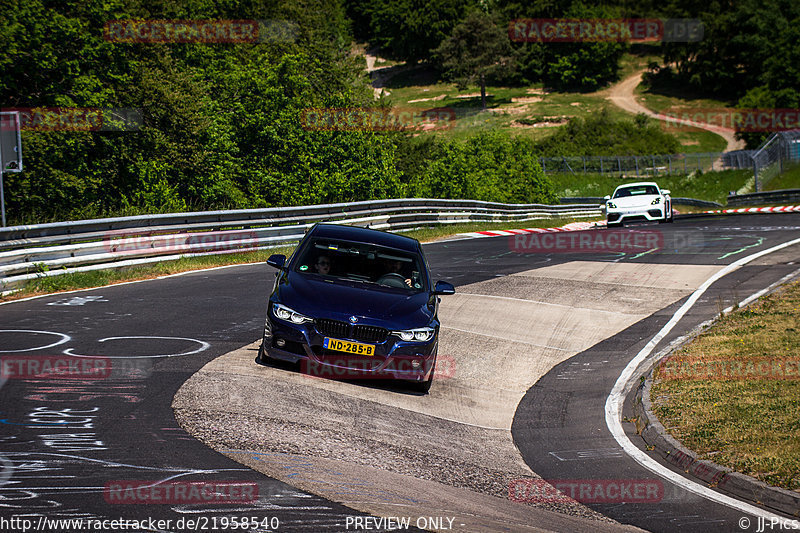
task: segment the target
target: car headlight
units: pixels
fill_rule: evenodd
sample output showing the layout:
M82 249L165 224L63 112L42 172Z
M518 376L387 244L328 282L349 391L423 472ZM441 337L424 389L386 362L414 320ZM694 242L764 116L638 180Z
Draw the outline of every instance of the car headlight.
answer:
M607 207L612 209L616 209L616 205L612 202L607 202Z
M651 203L651 205L657 205L661 203L661 197L656 197Z
M313 322L313 319L307 316L301 314L281 304L273 303L273 313L277 318L297 324L301 324L309 322Z
M434 328L425 327L423 328L419 328L407 330L393 331L391 333L397 336L404 341L411 342L409 341L424 342L429 341L433 336L435 332Z

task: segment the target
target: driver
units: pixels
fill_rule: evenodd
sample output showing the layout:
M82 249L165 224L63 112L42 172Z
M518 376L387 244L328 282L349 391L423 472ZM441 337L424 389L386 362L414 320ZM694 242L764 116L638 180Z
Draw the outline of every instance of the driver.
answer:
M398 260L387 260L386 262L387 274L398 274L404 277L404 282L411 288L411 278L406 278L402 271L402 261Z

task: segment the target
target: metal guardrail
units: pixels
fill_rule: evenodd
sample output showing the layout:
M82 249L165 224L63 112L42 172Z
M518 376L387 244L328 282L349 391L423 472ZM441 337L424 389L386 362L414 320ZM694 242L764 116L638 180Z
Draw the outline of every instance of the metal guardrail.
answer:
M800 189L785 189L781 190L745 194L739 195L729 195L727 199L727 205L730 207L749 206L778 203L787 204L795 204L800 203Z
M191 256L231 253L271 248L297 241L316 222L335 222L398 231L424 226L481 221L487 222L522 221L560 217L583 218L601 216L598 203L569 205L507 204L471 200L397 199L294 207L135 216L9 227L0 229L0 285L5 294L32 279L72 272L124 267Z
M723 206L717 202L701 200L690 198L675 197L671 198L673 205L682 205L698 207L703 207L718 208ZM595 203L602 204L605 202L603 197L565 197L560 199L561 204L590 204Z

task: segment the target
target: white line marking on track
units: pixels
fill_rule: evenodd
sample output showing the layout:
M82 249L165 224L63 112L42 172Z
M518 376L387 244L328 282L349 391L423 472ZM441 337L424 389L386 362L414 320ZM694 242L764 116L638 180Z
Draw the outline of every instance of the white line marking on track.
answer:
M149 339L172 340L181 340L188 341L200 344L200 348L186 352L175 354L165 354L134 356L111 356L85 355L72 353L72 348L65 349L62 353L75 357L92 358L103 357L111 359L133 359L150 358L173 357L191 355L205 350L211 347L209 343L195 339L178 337L152 336L123 336L121 337L112 337L99 339L98 342L126 339Z
M644 467L688 491L712 501L743 512L769 520L774 519L781 520L783 516L774 514L726 495L718 493L703 485L688 479L677 473L663 466L634 445L626 435L621 423L622 406L626 395L635 379L635 371L651 353L659 342L665 337L714 282L742 266L765 255L796 244L800 244L800 239L795 239L740 259L723 268L705 281L675 313L667 323L628 364L620 375L607 399L605 406L606 424L613 437L628 455Z
M36 330L18 330L2 329L0 333L32 333L61 336L61 339L48 345L38 347L16 350L0 350L0 353L16 353L39 350L50 348L64 343L70 340L72 338L64 333Z

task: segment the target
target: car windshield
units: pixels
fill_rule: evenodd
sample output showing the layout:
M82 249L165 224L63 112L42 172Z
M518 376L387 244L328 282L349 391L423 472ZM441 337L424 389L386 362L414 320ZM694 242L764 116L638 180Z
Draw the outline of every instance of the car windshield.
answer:
M619 188L614 192L613 198L619 198L632 196L649 195L659 195L658 188L654 185L637 185L639 186L634 186Z
M333 239L313 239L304 249L295 266L295 271L304 274L315 274L329 279L347 280L352 282L374 284L406 291L421 291L425 285L424 272L419 257L414 254L372 244L358 243Z

